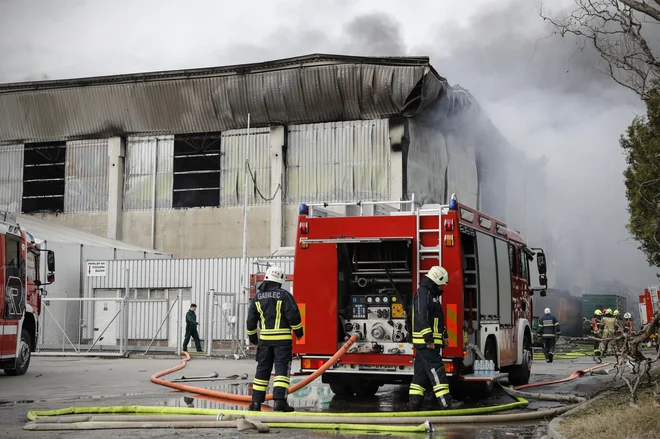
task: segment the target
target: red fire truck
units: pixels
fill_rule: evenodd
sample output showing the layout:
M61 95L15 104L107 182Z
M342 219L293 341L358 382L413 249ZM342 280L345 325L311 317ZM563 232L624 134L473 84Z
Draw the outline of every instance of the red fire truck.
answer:
M360 216L337 215L336 209L352 203L302 204L300 210L294 264L293 289L303 317L305 336L294 343L294 353L300 355L302 373L314 371L333 355L350 336L357 334L359 339L341 359L323 375L323 381L329 384L335 394L368 396L376 393L382 384L408 384L412 378L415 353L411 340L411 301L419 282L431 266L442 265L449 273L449 281L442 298L448 341L442 351L446 372L454 386L467 381L477 381L480 392L491 392L495 380L508 376L511 383L517 385L528 383L532 361L532 296L536 291L545 297L547 287L545 254L542 249L528 247L520 235L507 227L504 223L462 204L452 195L450 205L426 205L416 209L414 200L403 202L360 202L347 209L360 209ZM474 373L473 366L478 359L493 361L497 372L486 377ZM530 284L530 263L535 256L537 260L540 287L532 288ZM410 206L404 210L393 209L391 205Z
M650 322L655 314L660 311L660 286L650 286L644 289L644 294L639 296L639 304L640 320L641 328Z
M0 211L0 368L8 375L24 375L28 369L32 353L36 347L38 332L38 319L41 303L42 286L48 285L54 281L55 260L53 251L43 250L47 255L47 282L41 282L40 262L42 250L38 248L33 237L19 226L14 215Z

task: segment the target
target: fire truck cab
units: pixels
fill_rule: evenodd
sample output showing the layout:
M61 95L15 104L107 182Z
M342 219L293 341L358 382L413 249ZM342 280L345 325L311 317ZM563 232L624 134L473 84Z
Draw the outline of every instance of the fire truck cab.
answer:
M25 374L28 369L32 352L34 352L37 344L39 315L41 303L42 287L51 284L54 280L55 261L53 251L39 249L31 235L20 227L14 215L6 212L0 212L0 369L4 370L5 374L13 376ZM43 283L40 263L42 251L46 253L47 281Z
M294 353L301 357L301 372L308 373L317 369L337 351L350 336L357 335L358 340L341 359L323 374L323 382L328 383L335 394L366 396L375 394L382 384L410 384L415 354L411 340L411 302L420 281L431 266L441 265L449 272L449 283L444 289L442 300L447 336L442 352L446 372L453 386L466 381L477 381L480 389L490 392L495 380L508 376L513 385L527 384L532 364L532 295L538 291L544 297L547 286L545 256L542 249L528 247L521 236L508 228L504 223L462 204L452 195L450 205L425 205L418 209L413 201L301 204L294 261L293 291L303 317L304 337L294 342ZM489 377L475 376L473 367L477 359L493 360L497 372ZM530 286L530 263L536 256L540 287L535 289ZM347 216L335 213L337 208L360 210L359 216Z

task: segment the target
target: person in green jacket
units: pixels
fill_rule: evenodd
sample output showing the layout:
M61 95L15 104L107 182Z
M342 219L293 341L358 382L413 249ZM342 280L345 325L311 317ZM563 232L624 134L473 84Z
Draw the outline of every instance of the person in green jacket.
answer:
M191 337L192 337L195 343L197 352L202 352L201 344L197 328L198 324L195 311L196 311L197 305L193 303L190 308L186 315L186 329L185 336L183 344L183 351L187 353L187 347Z

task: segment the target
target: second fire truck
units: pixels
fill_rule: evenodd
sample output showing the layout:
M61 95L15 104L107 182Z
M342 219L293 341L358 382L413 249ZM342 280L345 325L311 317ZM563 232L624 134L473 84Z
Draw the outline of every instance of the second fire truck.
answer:
M0 368L8 375L24 375L28 369L32 353L36 348L38 333L39 312L41 305L41 287L54 282L55 258L52 250L39 250L33 237L19 226L15 216L6 212L0 212ZM46 281L42 281L41 262L43 253L45 253L47 270L45 270Z
M441 264L449 273L449 284L445 287L442 302L448 339L442 351L446 373L455 384L467 381L477 381L480 388L489 393L495 380L507 376L513 385L527 384L532 363L532 296L537 291L544 297L547 286L545 256L542 249L530 248L519 234L500 221L462 204L453 195L449 205L427 205L415 209L414 201L357 203L358 210L371 209L370 215L337 216L332 205L301 205L294 262L293 290L303 318L305 336L294 343L294 353L300 355L302 372L311 372L321 367L351 335L358 335L358 340L344 356L323 375L323 381L328 383L335 394L367 396L375 394L382 384L408 384L412 378L415 353L411 340L411 303L418 284L430 267ZM474 374L475 360L493 360L497 372L486 377ZM531 288L530 264L536 258L540 288ZM414 207L402 212L389 207L404 202Z

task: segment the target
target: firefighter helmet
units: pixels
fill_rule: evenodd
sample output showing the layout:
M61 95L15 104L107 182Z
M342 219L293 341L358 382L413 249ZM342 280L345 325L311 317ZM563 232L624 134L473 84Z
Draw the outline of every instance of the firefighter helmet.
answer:
M605 310L605 315L612 315L612 310L608 308L608 309Z
M544 312L546 315L551 314L551 312L550 308L545 308Z
M626 312L624 315L624 319L631 319L632 316L631 315L629 312Z
M618 316L619 314L619 310L617 309L618 310L614 310L613 313L614 316Z
M271 266L267 269L264 281L270 281L282 284L285 280L284 272L282 268L278 266Z
M594 312L594 315L597 316L602 316L603 313L602 312L600 309L596 309Z
M426 273L426 277L427 277L437 285L439 286L448 285L448 272L443 267L439 266L434 266Z

